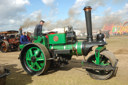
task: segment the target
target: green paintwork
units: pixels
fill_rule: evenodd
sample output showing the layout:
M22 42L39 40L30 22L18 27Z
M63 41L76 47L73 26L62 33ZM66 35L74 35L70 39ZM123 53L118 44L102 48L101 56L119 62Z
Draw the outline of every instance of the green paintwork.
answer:
M72 53L69 54L74 55L82 55L82 41L79 41L74 44L66 44L66 34L64 33L61 33L57 34L50 34L48 35L48 39L44 36L42 36L34 37L35 41L34 39L34 43L39 43L43 44L46 48L50 49L59 50L72 50ZM92 62L98 65L108 65L106 64L105 64L103 60L101 62L100 56L100 52L104 50L105 49L107 48L104 46L98 46L96 49L95 55L95 59L97 60L93 61ZM53 39L56 35L58 37L58 41L54 41L54 39ZM25 46L23 45L19 46L22 48Z
M44 47L45 45L47 49L48 47L48 43L46 42L48 42L46 37L44 36L37 36L39 37L35 37L34 43L40 43L44 45Z
M82 41L78 41L80 42L77 42L74 44L60 45L53 45L55 46L50 45L50 49L61 50L72 50L72 53L70 54L78 55L82 55Z
M45 64L45 58L43 53L40 48L36 47L32 47L28 49L26 55L26 62L29 68L34 71L40 71L42 68L43 70L43 68ZM32 57L34 56L36 60L34 61L36 62L32 62Z
M44 36L37 36L39 37L34 37L34 39L35 39L33 43L40 43L44 45L44 47L45 45L47 49L48 47L48 43L46 42L48 42L46 37ZM19 46L21 51L23 48L23 47L27 44L20 44Z
M82 42L78 42L76 43L77 45L77 55L82 55Z
M25 45L26 44L20 44L19 47L21 51Z
M101 62L100 56L100 52L106 49L106 46L98 46L95 51L95 57L96 61L91 61L94 63L98 65L107 65L109 64L105 64L103 60Z
M66 34L64 33L59 33L57 34L50 34L48 35L49 39L49 44L65 44L66 42ZM55 36L59 37L58 38L58 40L56 42L54 39Z

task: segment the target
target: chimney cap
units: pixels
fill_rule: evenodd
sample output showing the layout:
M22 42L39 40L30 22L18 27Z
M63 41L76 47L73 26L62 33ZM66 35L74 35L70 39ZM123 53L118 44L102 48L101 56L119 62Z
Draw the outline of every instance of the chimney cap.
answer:
M92 9L91 6L86 6L86 8L85 6L83 10L86 11L90 11Z

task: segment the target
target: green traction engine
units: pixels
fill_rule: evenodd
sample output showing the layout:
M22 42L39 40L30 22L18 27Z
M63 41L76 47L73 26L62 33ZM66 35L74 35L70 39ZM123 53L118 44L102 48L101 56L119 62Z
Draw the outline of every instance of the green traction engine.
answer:
M103 80L111 78L116 72L117 67L116 66L118 61L117 60L113 54L107 50L105 46L106 44L106 42L104 40L104 34L101 33L97 34L97 36L95 40L93 39L92 32L91 12L91 7L89 6L88 6L84 8L86 20L87 32L87 39L79 40L77 38L75 33L72 28L73 27L69 27L68 31L67 31L63 33L47 34L48 36L48 38L42 35L43 36L38 36L34 41L34 43L28 44L23 47L19 57L21 64L23 68L28 74L33 75L39 75L44 74L49 71L50 68L55 68L60 67L65 64L65 65L69 63L67 62L71 59L73 55L82 56L82 55L87 56L90 51L92 51L92 47L97 46L99 46L95 49L95 53L92 55L86 60L82 61L82 67L87 71L90 76L91 77L95 79L99 79Z

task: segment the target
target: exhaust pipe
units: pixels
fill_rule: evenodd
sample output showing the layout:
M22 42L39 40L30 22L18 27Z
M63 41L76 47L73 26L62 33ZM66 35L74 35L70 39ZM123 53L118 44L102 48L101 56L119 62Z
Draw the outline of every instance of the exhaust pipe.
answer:
M88 6L84 8L86 21L87 34L87 40L88 42L92 42L93 40L92 32L92 28L91 15L91 9L93 9L89 6Z

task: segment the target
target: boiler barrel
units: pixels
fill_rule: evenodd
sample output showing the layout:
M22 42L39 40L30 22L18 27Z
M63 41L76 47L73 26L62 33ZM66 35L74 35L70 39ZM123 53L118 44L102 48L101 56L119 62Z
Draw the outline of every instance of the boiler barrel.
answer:
M77 42L74 44L60 45L54 45L56 46L52 45L51 44L50 49L59 50L72 50L72 53L70 54L75 55L82 55L82 44L83 46L82 41L78 41L80 42Z

